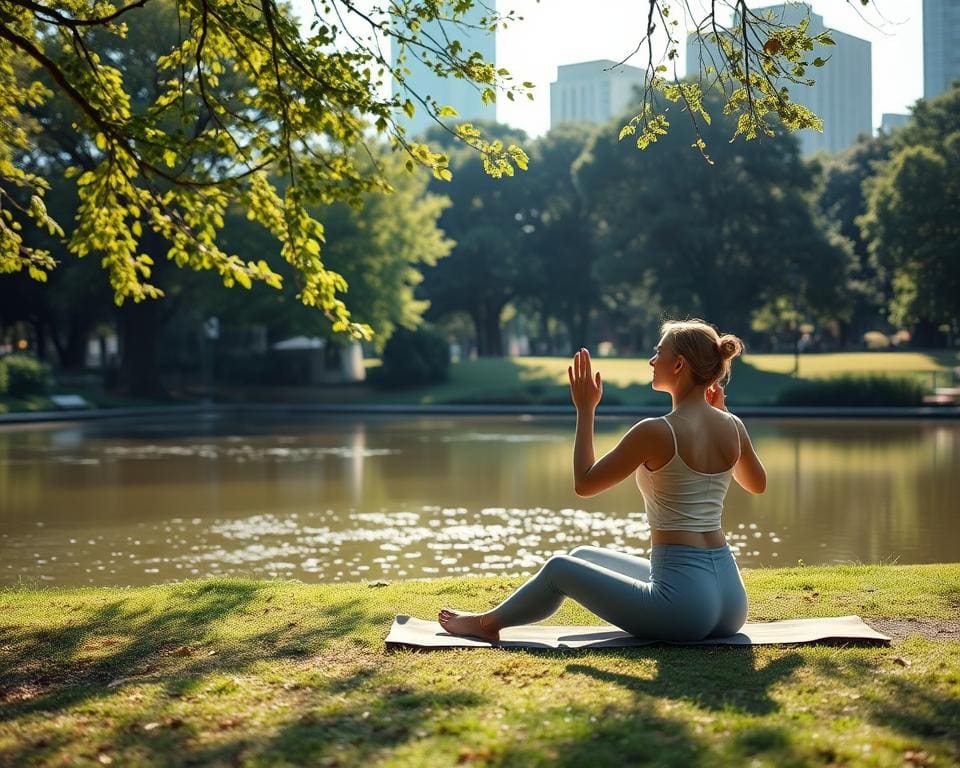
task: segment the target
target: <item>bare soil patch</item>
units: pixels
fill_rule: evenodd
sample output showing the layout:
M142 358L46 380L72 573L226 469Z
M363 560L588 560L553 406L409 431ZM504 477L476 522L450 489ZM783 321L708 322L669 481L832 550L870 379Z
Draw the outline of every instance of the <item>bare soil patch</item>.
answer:
M889 619L869 618L864 620L876 630L888 635L895 641L904 639L912 635L919 635L930 640L947 640L960 641L960 619L932 619L926 618L904 619Z

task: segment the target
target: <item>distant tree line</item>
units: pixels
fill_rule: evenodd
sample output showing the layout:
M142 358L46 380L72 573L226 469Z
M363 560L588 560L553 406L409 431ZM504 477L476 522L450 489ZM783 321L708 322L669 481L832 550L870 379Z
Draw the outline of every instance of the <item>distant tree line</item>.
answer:
M662 315L698 315L751 339L755 349L791 346L803 331L827 348L857 348L868 331L908 330L917 346L942 346L958 336L960 312L960 84L934 100L917 102L911 124L889 135L862 138L841 155L802 160L795 136L784 134L758 142L726 142L732 118L717 117L701 130L712 149L713 166L688 149L698 138L692 127L677 122L657 153L636 153L628 142L619 142L613 127L564 126L530 143L531 170L502 185L483 177L477 159L451 148L457 183L433 188L450 196L453 204L443 212L439 224L456 243L450 256L428 271L419 293L430 302L429 318L473 335L479 355L503 354L502 319L513 314L541 351L558 352L608 339L620 350L644 352ZM524 140L501 127L503 141Z

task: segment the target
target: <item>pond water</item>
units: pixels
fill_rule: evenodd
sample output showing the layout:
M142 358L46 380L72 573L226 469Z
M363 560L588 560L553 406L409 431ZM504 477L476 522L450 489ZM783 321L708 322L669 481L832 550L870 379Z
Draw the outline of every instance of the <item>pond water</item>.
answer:
M157 420L86 422L0 430L0 584L139 585L206 576L281 577L313 582L407 579L469 574L519 575L534 570L547 556L583 544L615 547L639 555L649 551L650 530L632 479L591 500L574 495L571 478L573 418L521 417L362 417L245 415L241 418L210 415ZM954 562L960 551L960 421L769 420L745 420L768 471L768 493L754 497L733 486L722 525L745 567L854 562ZM618 418L598 421L597 455L613 446L633 420Z

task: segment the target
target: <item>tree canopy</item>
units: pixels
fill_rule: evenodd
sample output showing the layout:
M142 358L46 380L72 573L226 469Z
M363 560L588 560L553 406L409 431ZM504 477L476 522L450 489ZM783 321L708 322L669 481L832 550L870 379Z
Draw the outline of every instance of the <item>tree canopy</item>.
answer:
M891 319L897 324L923 324L960 328L960 140L960 83L934 99L918 102L911 123L891 136L892 153L865 184L867 211L858 220L869 247L873 264L889 281L892 287Z
M486 7L480 21L466 21L477 0L428 0L371 8L351 0L316 0L303 24L278 0L0 0L0 203L0 274L24 271L41 282L55 266L59 253L29 243L24 228L39 228L65 238L70 254L96 257L107 272L115 301L142 301L163 295L154 278L158 258L192 269L215 271L226 286L262 283L279 289L283 277L264 259L246 259L224 247L221 235L229 205L237 205L276 239L295 280L299 302L323 310L335 330L369 338L371 328L354 320L343 299L348 282L326 262L323 249L326 232L310 206L360 203L371 191L391 191L378 152L365 150L382 141L406 155L408 167L424 166L439 180L452 178L447 152L410 140L397 116L424 108L455 139L476 152L486 173L496 178L526 167L528 158L520 145L486 138L475 125L454 123L453 111L406 81L411 57L425 61L436 74L474 82L480 100L530 94L531 83L520 83L461 43L457 31L471 25L489 33L517 19ZM713 46L705 83L683 82L669 72L677 57L679 1L648 0L648 20L639 45L648 51L648 79L641 108L620 134L636 134L638 147L648 146L669 129L665 113L652 93L682 104L692 121L694 145L707 152L701 129L712 117L703 93L714 86L725 95L716 108L734 116L732 134L748 138L771 133L776 122L792 129L818 125L816 116L790 100L787 83L806 82L810 68L823 65L815 46L830 44L829 35L808 36L805 24L785 26L734 1L735 24L723 28L714 2L695 23L695 34ZM74 223L55 219L47 211L49 156L37 151L37 133L50 130L73 134L67 173L77 186L78 206ZM127 64L143 50L136 40L146 34L165 44L151 59L152 83L139 82ZM55 92L71 104L56 116L43 111ZM405 86L385 96L386 86L394 79ZM661 53L654 53L654 40L667 40ZM165 253L144 246L164 242Z

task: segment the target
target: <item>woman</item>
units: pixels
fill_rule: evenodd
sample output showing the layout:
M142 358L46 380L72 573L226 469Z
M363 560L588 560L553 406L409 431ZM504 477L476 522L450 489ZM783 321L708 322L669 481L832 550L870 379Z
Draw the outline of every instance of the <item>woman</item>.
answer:
M646 419L633 426L612 450L596 462L593 443L594 413L603 393L600 372L593 375L588 350L578 350L568 371L571 393L577 412L574 454L574 488L579 497L594 496L635 473L652 529L652 548L650 560L605 549L583 546L566 555L552 556L539 572L499 605L483 614L470 614L443 609L438 620L447 632L498 641L501 628L540 621L555 613L565 596L573 599L607 621L636 636L654 640L692 641L736 634L747 617L747 599L740 573L720 524L723 501L732 478L750 493L763 493L767 476L741 420L726 410L724 386L729 379L732 359L742 353L743 343L733 335L719 336L713 327L699 320L666 322L652 359L653 389L671 394L673 408L668 416Z

